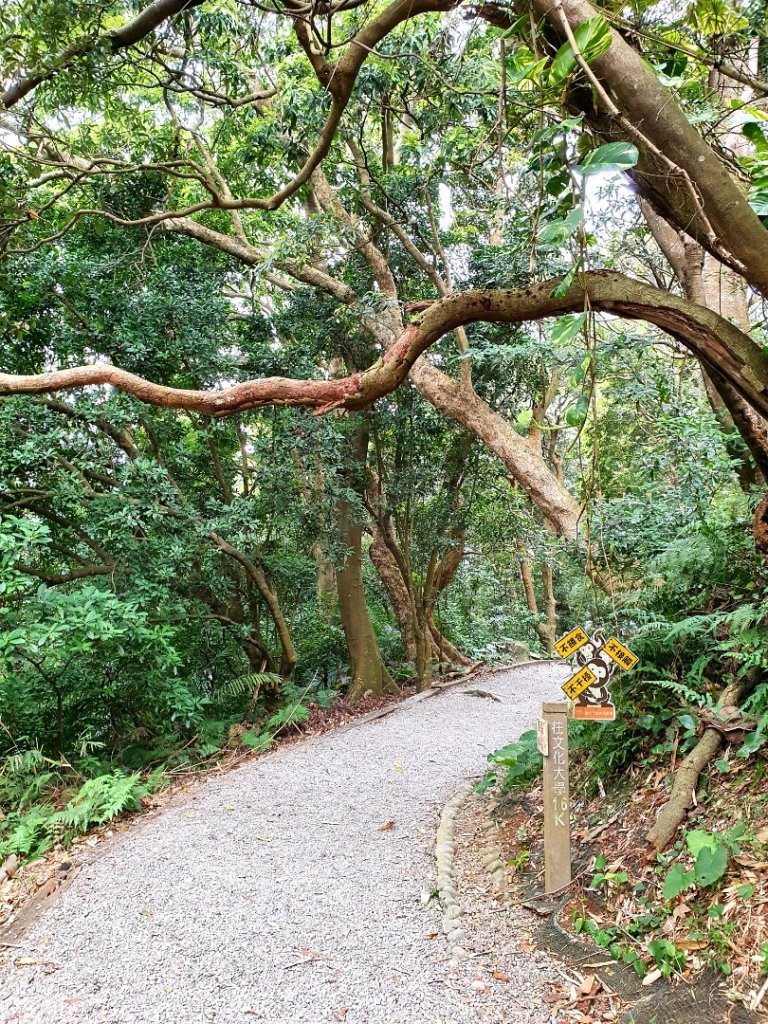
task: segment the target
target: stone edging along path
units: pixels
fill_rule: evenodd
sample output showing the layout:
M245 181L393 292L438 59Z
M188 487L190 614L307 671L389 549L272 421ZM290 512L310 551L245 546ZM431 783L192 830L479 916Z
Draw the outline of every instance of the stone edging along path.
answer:
M438 869L437 886L444 908L431 895L435 890L435 836L445 804L486 768L486 754L531 726L542 701L556 697L564 667L540 662L480 677L497 701L464 692L461 680L434 699L410 699L386 714L277 750L180 796L163 812L128 832L96 861L85 866L69 888L17 942L0 979L0 1022L7 1024L179 1024L214 1021L224 1024L319 1024L340 1019L352 1024L530 1024L550 1019L542 996L549 974L545 958L534 959L514 947L514 934L494 949L487 926L478 931L471 891L459 893L463 909L451 910L451 875ZM437 844L449 851L444 829Z

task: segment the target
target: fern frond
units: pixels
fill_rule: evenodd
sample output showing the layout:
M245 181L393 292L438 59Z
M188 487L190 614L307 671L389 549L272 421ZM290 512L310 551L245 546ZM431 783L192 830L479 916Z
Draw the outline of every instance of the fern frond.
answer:
M282 677L275 673L265 672L263 673L249 673L232 680L220 688L215 695L215 701L221 702L248 694L252 694L259 687L279 687L284 681Z

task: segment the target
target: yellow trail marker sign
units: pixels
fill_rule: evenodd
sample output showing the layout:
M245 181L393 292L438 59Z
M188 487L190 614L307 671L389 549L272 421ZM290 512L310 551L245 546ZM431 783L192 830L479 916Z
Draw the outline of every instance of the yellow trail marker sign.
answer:
M582 627L577 627L571 631L556 642L555 647L558 653L564 658L568 658L587 643L589 642L589 637Z
M628 670L632 669L639 659L635 655L615 637L611 637L605 644L603 649L610 658L617 663L620 668L624 670Z
M584 666L582 669L571 677L563 684L562 688L568 698L575 701L579 696L598 679L588 666Z

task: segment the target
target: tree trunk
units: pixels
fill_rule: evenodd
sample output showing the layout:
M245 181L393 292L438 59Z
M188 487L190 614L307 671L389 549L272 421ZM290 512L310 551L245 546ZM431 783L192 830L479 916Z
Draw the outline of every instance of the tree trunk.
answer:
M447 550L440 561L438 570L433 573L432 595L428 603L420 602L404 580L403 572L390 546L380 523L373 521L373 540L369 553L385 588L397 619L406 655L414 669L418 691L427 688L431 682L433 661L466 667L475 664L444 637L434 623L434 602L451 580L462 557L464 547L454 546Z
M338 522L341 538L348 551L342 567L335 572L340 615L349 654L351 679L347 695L352 699L358 699L369 691L378 694L398 691L382 661L366 602L362 576L361 550L362 546L362 526L355 521L353 511L347 502L342 500L338 507Z
M407 660L415 666L417 655L415 629L415 611L398 565L385 540L379 524L374 520L372 529L373 539L369 549L369 554L386 591L398 624Z
M555 647L555 643L557 631L557 617L553 586L553 575L551 567L546 563L542 563L541 570L542 592L545 608L546 619L541 620L532 571L522 541L518 541L517 547L520 554L520 567L521 579L528 609L536 618L535 627L549 657L555 657L557 653Z
M428 627L432 638L434 651L439 664L445 664L462 667L473 667L477 662L467 656L445 637L434 622L430 622Z
M397 619L406 655L414 670L417 692L425 689L430 685L432 674L432 641L423 608L419 606L412 589L407 586L397 560L388 543L381 525L374 520L372 530L374 539L368 552L385 588Z
M256 587L270 612L281 647L281 674L287 678L292 674L296 664L297 656L288 625L281 609L277 595L270 585L261 569L250 559L213 531L208 535L220 550L241 564Z
M710 309L734 323L746 334L750 330L745 281L712 258L693 240L671 226L646 203L641 200L641 208L652 234L675 274L686 298ZM742 487L748 489L758 481L758 474L768 483L768 422L748 404L730 382L711 365L705 368L702 363L702 373L706 394L723 432L728 453L738 462L737 474ZM739 434L747 447L748 453L733 442Z
M555 643L557 636L557 612L554 594L554 583L552 567L546 563L542 563L541 571L542 587L546 619L542 626L542 636L548 656L554 658L557 654Z
M330 619L337 603L336 584L336 574L333 564L326 556L322 546L319 541L312 546L312 553L317 569L317 592L320 615L326 621Z
M342 542L347 550L342 566L336 570L336 583L340 615L349 654L351 679L348 694L353 699L358 699L369 690L377 695L385 692L398 693L397 688L382 661L366 601L362 575L362 526L356 521L354 509L342 498L338 503L338 527ZM361 423L351 440L350 451L353 460L352 471L355 475L365 469L369 435ZM360 485L357 479L349 482Z

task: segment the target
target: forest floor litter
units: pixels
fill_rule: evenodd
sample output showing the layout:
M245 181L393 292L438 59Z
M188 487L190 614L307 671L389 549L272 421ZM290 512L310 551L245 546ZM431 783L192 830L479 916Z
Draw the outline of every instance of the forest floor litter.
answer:
M88 865L30 929L2 951L5 961L0 980L0 1020L5 1024L190 1024L212 1021L222 1024L312 1024L343 1020L350 1024L543 1024L553 1019L544 995L557 975L556 965L532 945L529 911L512 908L492 924L472 910L472 890L460 893L466 922L465 955L457 959L441 927L442 909L435 895L434 838L441 809L467 780L483 774L487 754L531 726L543 700L556 699L566 667L541 663L484 676L481 684L499 700L481 699L458 684L429 701L405 702L385 716L286 746L178 796L166 811L127 833Z

